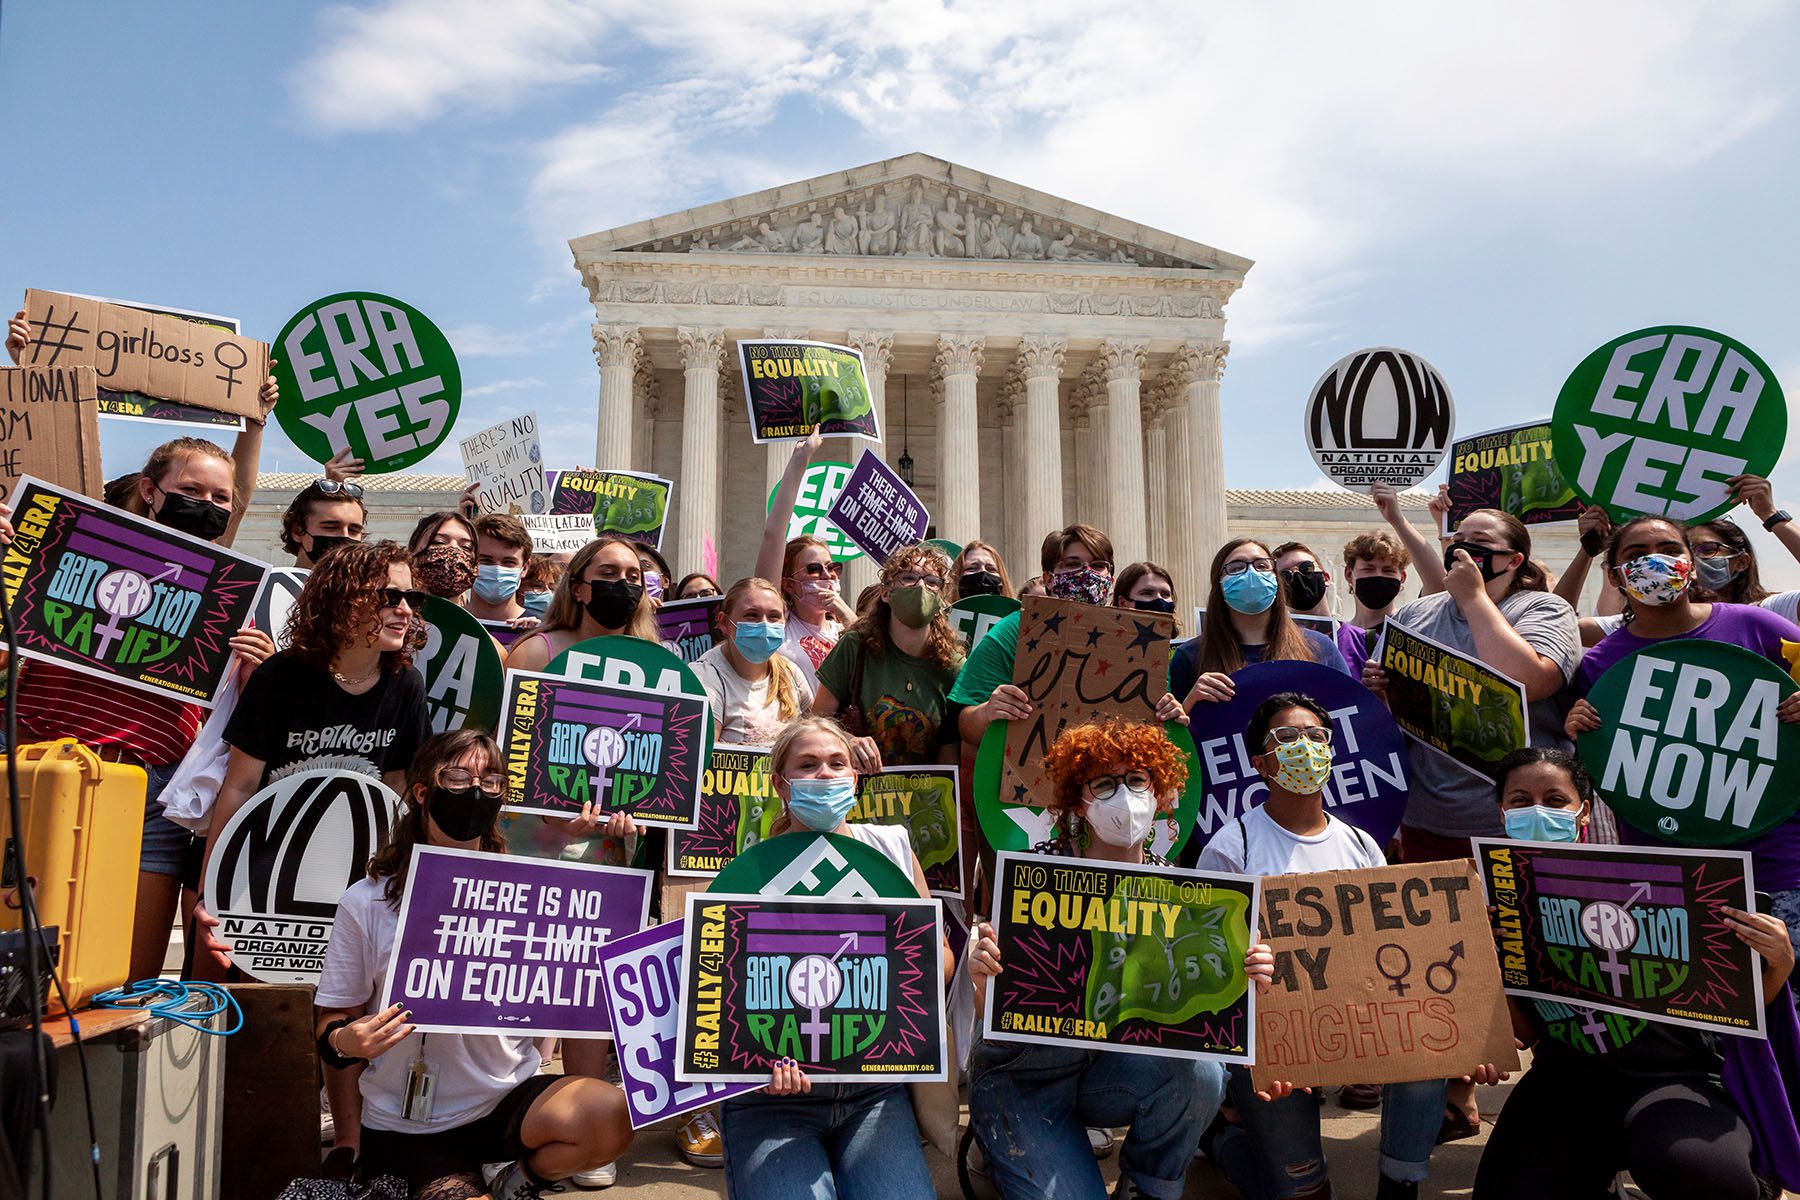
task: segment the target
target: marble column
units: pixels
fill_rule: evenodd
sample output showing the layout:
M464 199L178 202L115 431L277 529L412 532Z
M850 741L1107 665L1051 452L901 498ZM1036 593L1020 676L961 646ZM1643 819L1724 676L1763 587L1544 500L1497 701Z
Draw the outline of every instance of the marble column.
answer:
M638 327L628 325L607 325L596 322L592 327L593 348L601 379L598 407L597 436L593 466L599 469L628 469L633 461L634 379L642 348Z
M708 560L716 560L720 553L720 415L718 385L724 345L723 331L682 326L677 331L684 370L684 395L680 476L676 486L679 521L671 566L678 576L706 568Z
M1144 409L1143 460L1145 466L1146 522L1146 558L1166 567L1168 548L1167 506L1170 481L1166 471L1166 442L1164 393L1158 388L1152 388L1146 398Z
M888 428L885 400L885 387L892 354L892 335L860 330L850 330L844 343L862 354L872 405L883 440L879 443L856 441L846 443L846 454L853 465L865 448L877 456L885 459ZM843 592L852 605L862 589L877 582L879 567L865 554L848 564Z
M1166 456L1161 468L1167 476L1164 563L1172 575L1181 611L1189 611L1199 600L1206 570L1216 545L1208 546L1197 541L1200 506L1200 494L1194 478L1194 455L1187 395L1190 362L1180 350L1161 379ZM1160 468L1153 460L1148 466L1153 471Z
M1109 339L1101 343L1099 359L1106 377L1108 426L1106 443L1107 479L1106 531L1114 543L1116 568L1145 557L1147 532L1140 388L1146 349L1144 343Z
M1003 535L998 539L991 533L987 540L1000 546L1002 555L1010 562L1022 553L1030 535L1024 509L1024 490L1034 469L1030 461L1026 438L1027 405L1023 379L1016 374L1009 374L1001 383L996 410L1001 419L1004 466L1001 490Z
M936 359L944 380L943 412L940 427L942 474L939 481L939 510L936 515L939 535L961 544L981 536L980 489L980 451L976 392L977 376L982 361L985 342L981 334L940 334Z
M1022 501L1024 536L1015 539L1015 554L1026 554L1025 561L1035 566L1038 548L1045 534L1063 527L1063 475L1059 383L1067 348L1065 338L1031 334L1021 340L1017 363L1025 384L1024 440L1027 458L1022 490L1008 480L1009 512L1018 512Z
M633 469L654 474L654 459L659 389L655 373L646 356L641 356L634 378L634 401L635 423L633 447Z
M1188 477L1197 504L1190 536L1197 553L1197 563L1202 571L1210 564L1211 557L1228 538L1222 432L1220 425L1220 382L1229 350L1227 341L1184 342L1179 354L1188 365L1184 398L1188 416L1186 440L1190 462Z

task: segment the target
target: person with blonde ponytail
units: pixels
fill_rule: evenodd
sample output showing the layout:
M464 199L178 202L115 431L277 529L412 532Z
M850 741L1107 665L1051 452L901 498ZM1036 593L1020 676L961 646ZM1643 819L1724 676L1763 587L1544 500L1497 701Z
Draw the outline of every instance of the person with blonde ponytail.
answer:
M719 642L694 662L693 669L704 687L716 721L718 742L745 745L769 745L785 724L806 711L814 696L802 670L780 650L785 636L786 608L778 585L761 577L748 577L735 582L726 593L719 612Z

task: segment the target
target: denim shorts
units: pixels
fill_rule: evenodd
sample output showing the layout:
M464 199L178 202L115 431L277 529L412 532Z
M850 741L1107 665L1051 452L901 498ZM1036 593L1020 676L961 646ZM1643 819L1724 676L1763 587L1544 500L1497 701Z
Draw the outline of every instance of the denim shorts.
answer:
M164 816L164 807L159 798L178 764L146 765L147 785L140 867L140 872L179 877L183 885L198 890L200 865L204 851L204 839Z

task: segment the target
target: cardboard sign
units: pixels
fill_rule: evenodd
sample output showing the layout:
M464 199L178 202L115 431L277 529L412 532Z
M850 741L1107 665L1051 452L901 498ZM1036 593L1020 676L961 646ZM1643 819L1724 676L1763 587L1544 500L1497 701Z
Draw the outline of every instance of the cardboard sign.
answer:
M0 501L11 495L20 477L29 475L99 500L103 486L97 414L97 375L91 367L0 367Z
M663 534L672 505L674 482L655 475L621 470L597 470L583 468L549 471L550 513L558 515L590 515L592 526L589 538L615 536L661 548Z
M430 596L421 615L424 626L424 645L414 660L423 675L431 729L434 733L463 728L479 728L492 734L499 726L503 671L499 650L483 625L463 608L438 596Z
M615 937L641 930L648 917L651 872L419 845L414 848L379 1007L400 1003L410 1011L409 1021L418 1031L523 1036L610 1037L600 961L601 947Z
M1203 763L1204 797L1197 823L1199 843L1204 846L1218 829L1267 800L1267 785L1252 763L1243 737L1253 715L1265 700L1282 692L1297 692L1314 698L1330 713L1334 732L1332 771L1322 795L1330 813L1368 832L1379 845L1386 845L1397 831L1405 809L1409 788L1405 739L1385 705L1355 679L1329 667L1310 662L1282 661L1249 665L1232 676L1236 690L1232 699L1222 703L1200 702L1193 708L1190 729Z
M419 311L393 297L367 292L344 292L316 300L290 318L278 337L275 372L281 394L275 413L286 433L304 454L322 464L345 449L362 460L371 475L401 470L422 460L447 438L456 422L462 393L461 377L455 354L441 330Z
M549 491L543 466L536 412L531 412L505 420L459 442L459 450L468 482L481 485L477 495L483 512L517 515L549 513Z
M883 564L899 548L920 543L931 521L924 505L895 470L889 467L875 450L865 449L828 511L827 518L878 564Z
M695 599L667 601L657 608L656 616L661 644L690 665L716 645L717 617L723 605L722 595Z
M1262 882L1260 937L1276 954L1274 986L1257 1001L1256 1060L1250 1071L1258 1089L1277 1079L1299 1086L1406 1082L1462 1074L1481 1062L1516 1069L1518 1062L1486 908L1473 862L1467 860L1267 877Z
M1049 781L1041 760L1065 728L1108 718L1155 722L1155 704L1166 692L1173 619L1165 615L1031 596L1024 601L1012 681L1029 695L1033 708L1030 719L1008 723L1001 794L1016 801L1048 795Z
M706 698L597 683L550 674L510 671L506 672L504 743L509 781L507 812L565 816L579 813L586 802L606 812L629 811L638 823L690 827L696 824L700 777L710 751Z
M1546 420L1482 433L1452 444L1447 482L1450 502L1446 528L1453 532L1467 515L1479 509L1498 509L1518 517L1527 526L1577 520L1584 506L1557 466L1553 451L1552 425Z
M1743 473L1767 476L1780 461L1787 428L1787 404L1777 374L1748 347L1725 335L1699 328L1669 325L1637 330L1607 342L1580 361L1560 390L1552 419L1555 460L1582 499L1605 507L1616 523L1636 514L1667 516L1693 524L1723 515L1737 503L1727 492L1725 480Z
M1249 877L1081 859L1000 852L992 918L1005 969L987 982L984 1031L993 1040L1247 1063L1255 1058L1255 1000L1243 963L1256 934L1258 880Z
M1525 691L1520 684L1477 659L1414 632L1391 620L1386 620L1372 656L1386 669L1388 709L1403 733L1490 782L1492 769L1509 753L1528 744Z
M600 950L603 989L624 1093L633 1130L714 1104L731 1096L757 1090L758 1083L682 1083L675 1079L675 1056L678 1030L685 922L679 919L608 941Z
M1750 858L1747 853L1538 843L1476 838L1474 851L1498 931L1501 975L1507 994L1571 1005L1590 1015L1581 1035L1605 1048L1618 1046L1613 1025L1594 1018L1595 1011L1720 1032L1766 1036L1760 957L1729 928L1724 909L1755 910Z
M269 345L204 322L78 295L27 289L25 309L31 339L23 365L42 367L93 366L99 386L113 392L135 393L260 421L258 394L270 371ZM283 383L283 402L289 395Z
M199 427L200 436L212 437L227 430L240 432L247 426L245 416L154 397L141 392L117 391L102 387L99 391L98 411L101 417L152 423ZM154 306L106 297L87 297L76 294L78 299L91 299L137 311L178 318L234 334L242 333L241 324L237 318L166 306Z
M16 536L0 558L0 570L15 623L14 648L24 655L209 708L234 660L227 640L249 621L269 567L252 559L27 476L20 479L11 499Z
M861 354L854 349L823 342L753 339L737 343L752 437L758 443L805 438L818 426L823 436L858 437L879 442L881 437Z
M960 599L949 609L949 620L952 628L963 642L966 650L971 650L1007 615L1020 611L1021 605L1017 599L994 595L982 595Z
M915 882L881 852L849 836L793 830L743 847L742 852L723 867L708 889L720 893L801 896L918 898Z
M846 819L849 824L881 824L904 826L932 894L952 898L963 897L959 783L960 769L953 765L920 765L890 768L858 775L856 805Z
M825 461L812 463L803 475L786 533L788 541L801 536L816 536L826 543L834 561L843 562L863 557L863 550L831 521L828 514L853 470L848 463ZM779 489L778 485L770 490L766 511L772 511L775 497Z
M1416 353L1391 347L1361 349L1336 361L1313 385L1305 414L1305 435L1314 460L1326 477L1353 491L1370 494L1374 483L1386 483L1401 490L1417 484L1433 472L1451 443L1454 427L1454 409L1450 390L1438 370Z
M785 898L705 892L686 896L685 971L675 1074L680 1081L766 1082L777 1060L791 1057L815 1082L942 1080L948 1071L941 979L942 920L939 900Z
M373 776L333 770L307 770L276 780L242 804L220 832L203 881L202 899L207 910L219 919L218 935L231 946L232 964L263 983L317 984L339 900L349 887L365 877L368 860L385 842L401 808L400 798Z
M1587 696L1601 716L1602 728L1580 735L1577 745L1603 796L1622 821L1642 832L1682 845L1725 846L1751 839L1790 819L1800 802L1800 726L1780 723L1775 712L1782 699L1796 690L1796 682L1766 657L1734 645L1684 637L1642 648L1607 669Z
M521 514L519 519L533 539L533 553L540 554L574 553L596 538L591 516L581 514Z
M713 877L743 850L767 838L783 806L772 787L766 747L715 745L703 777L696 824L690 829L670 830L666 873L672 876Z

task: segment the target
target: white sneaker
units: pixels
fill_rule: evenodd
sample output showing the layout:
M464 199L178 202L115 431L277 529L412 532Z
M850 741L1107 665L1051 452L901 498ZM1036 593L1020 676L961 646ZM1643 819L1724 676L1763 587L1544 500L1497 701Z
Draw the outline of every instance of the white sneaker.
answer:
M493 1200L538 1200L542 1197L568 1195L573 1191L565 1182L537 1183L527 1175L523 1164L515 1162L504 1169L490 1184L490 1195Z
M1087 1127L1087 1134L1091 1150L1096 1159L1104 1159L1112 1152L1116 1144L1116 1138L1110 1129L1099 1127Z
M617 1181L617 1163L609 1163L597 1168L570 1176L570 1181L580 1187L587 1189L601 1189L613 1187ZM493 1200L501 1200L497 1193Z

